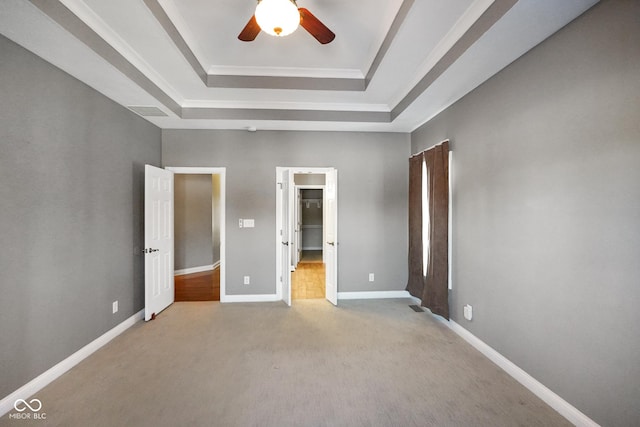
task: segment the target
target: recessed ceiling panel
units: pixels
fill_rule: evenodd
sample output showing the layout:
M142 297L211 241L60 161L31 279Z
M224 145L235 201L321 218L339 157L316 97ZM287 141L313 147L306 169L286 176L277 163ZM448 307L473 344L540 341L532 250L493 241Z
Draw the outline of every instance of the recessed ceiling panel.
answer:
M293 35L279 39L261 33L254 42L242 42L236 38L254 12L256 0L3 0L0 4L0 32L124 106L156 107L169 116L146 118L162 128L245 129L248 125L260 129L384 131L410 132L596 3L592 0L492 0L298 0L298 6L307 8L337 34L333 43L322 45L300 27ZM317 85L321 79L352 79L363 85L359 89ZM212 77L218 78L218 83L211 85Z
M243 42L236 38L255 11L256 0L246 0L160 0L161 4L172 21L207 70L222 66L228 67L310 69L335 69L358 70L365 74L379 48L403 0L369 0L365 2L341 0L326 1L314 0L299 0L297 6L306 8L311 12L336 34L335 40L323 46L301 27L292 34L285 37L275 37L261 32L253 42Z

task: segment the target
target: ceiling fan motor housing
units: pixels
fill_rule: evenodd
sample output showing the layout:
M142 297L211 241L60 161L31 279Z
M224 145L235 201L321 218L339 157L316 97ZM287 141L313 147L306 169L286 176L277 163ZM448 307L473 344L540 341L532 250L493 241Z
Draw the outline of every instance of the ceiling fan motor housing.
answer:
M300 13L294 1L290 0L260 0L256 8L255 16L259 26L265 32L274 36L285 36L294 32L298 27L300 23Z

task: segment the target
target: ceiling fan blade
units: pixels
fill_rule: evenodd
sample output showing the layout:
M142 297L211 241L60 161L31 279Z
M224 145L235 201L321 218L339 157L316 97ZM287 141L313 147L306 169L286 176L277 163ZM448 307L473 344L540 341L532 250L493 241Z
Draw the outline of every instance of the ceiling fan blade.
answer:
M238 36L239 40L247 42L255 40L255 39L261 30L256 20L255 15L253 15L244 28Z
M327 44L334 40L335 34L328 28L310 12L305 8L299 8L300 15L301 17L300 21L300 25L304 28L315 38L322 44Z

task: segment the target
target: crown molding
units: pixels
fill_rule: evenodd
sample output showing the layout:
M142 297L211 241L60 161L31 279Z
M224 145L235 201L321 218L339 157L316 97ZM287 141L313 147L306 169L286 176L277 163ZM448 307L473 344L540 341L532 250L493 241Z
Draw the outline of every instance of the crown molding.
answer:
M391 113L387 111L354 111L332 110L269 109L247 108L183 108L181 118L186 119L209 120L262 120L330 122L387 123L391 123Z
M77 17L96 34L121 55L127 61L141 72L159 88L179 104L182 101L181 96L177 90L160 75L122 38L82 0L57 0ZM45 3L55 3L50 0Z
M389 113L392 109L386 104L343 103L321 103L299 102L287 102L281 101L277 102L267 101L231 101L209 100L201 100L185 100L182 105L183 108L235 109L264 109L287 110L299 110L320 111L324 110L343 111L384 112Z
M436 65L447 53L454 46L482 15L496 0L475 0L430 53L417 69L416 76L413 80L408 82L403 91L399 91L397 98L390 104L395 105L399 104L401 100L411 92L411 91L429 71L433 69Z
M213 75L246 76L258 77L262 76L269 77L294 77L317 78L362 79L364 78L362 71L357 69L310 68L290 67L259 67L235 66L213 65L208 70L208 74Z
M399 100L392 109L392 121L404 111L425 91L457 60L516 4L518 0L477 0L457 22L438 45L423 64L428 70L418 82L411 85L406 95ZM489 3L487 8L482 10Z

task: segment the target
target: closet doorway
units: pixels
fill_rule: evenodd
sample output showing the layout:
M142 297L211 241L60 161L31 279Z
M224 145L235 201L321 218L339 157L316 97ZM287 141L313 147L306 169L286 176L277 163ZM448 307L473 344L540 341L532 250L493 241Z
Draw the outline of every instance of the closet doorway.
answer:
M291 287L292 299L312 299L325 298L325 267L323 257L323 243L324 239L323 226L323 206L324 176L320 175L322 185L309 184L295 185L294 226L294 253L292 259ZM314 175L296 175L294 177L294 183L305 182Z
M224 192L225 168L184 168L168 167L174 174L174 234L175 238L174 259L174 266L175 301L219 301L224 298L224 222L225 201Z
M320 168L276 167L276 288L278 297L290 306L292 299L311 298L325 298L333 304L337 305L338 286L337 277L338 241L337 170L333 168ZM306 205L310 210L315 209L317 213L322 212L321 222L317 219L303 228ZM305 275L309 285L294 289L292 285L297 285L304 270L314 271ZM304 190L317 190L308 193ZM317 264L312 267L307 264Z

